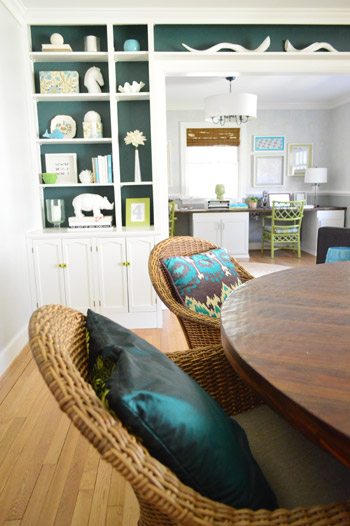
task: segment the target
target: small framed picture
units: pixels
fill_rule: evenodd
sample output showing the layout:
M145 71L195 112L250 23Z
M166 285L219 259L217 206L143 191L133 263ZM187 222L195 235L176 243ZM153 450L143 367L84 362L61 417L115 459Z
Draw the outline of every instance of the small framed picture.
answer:
M150 226L150 198L126 198L126 226Z
M303 192L296 192L294 195L294 200L306 200L306 194Z
M288 176L304 176L306 168L312 168L313 152L313 144L289 144L288 151Z
M285 155L256 155L254 158L254 186L282 186L284 181L285 159Z
M64 185L75 184L78 182L77 173L77 153L69 153L67 154L45 154L46 172L51 173L57 173L57 185Z
M276 152L285 150L285 136L254 136L254 144L253 146L254 152Z

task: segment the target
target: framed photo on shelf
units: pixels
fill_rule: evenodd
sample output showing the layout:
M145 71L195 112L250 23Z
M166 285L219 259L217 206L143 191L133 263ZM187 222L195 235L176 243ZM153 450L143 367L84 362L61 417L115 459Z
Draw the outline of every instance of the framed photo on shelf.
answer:
M284 181L285 159L285 155L255 155L254 158L254 186L282 186Z
M276 152L285 150L285 136L254 136L254 143L253 148L254 152Z
M126 227L133 226L150 226L150 198L126 198Z
M288 151L288 176L304 176L306 168L312 168L313 152L313 144L289 144Z
M57 185L65 185L74 184L78 183L77 170L77 153L68 153L66 154L45 154L46 172L51 173L57 173Z

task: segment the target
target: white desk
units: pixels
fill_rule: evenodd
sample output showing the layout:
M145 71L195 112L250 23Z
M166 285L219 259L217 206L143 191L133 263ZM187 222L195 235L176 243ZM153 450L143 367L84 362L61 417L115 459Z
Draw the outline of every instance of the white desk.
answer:
M246 208L230 209L229 210L185 209L176 211L175 235L190 235L211 241L216 244L227 248L232 255L238 258L249 258L249 213L260 214L271 214L271 209L260 208L254 209ZM336 226L341 227L345 226L345 217L346 207L324 207L320 208L304 208L304 216L302 224L302 233L301 250L316 256L318 228L322 226Z

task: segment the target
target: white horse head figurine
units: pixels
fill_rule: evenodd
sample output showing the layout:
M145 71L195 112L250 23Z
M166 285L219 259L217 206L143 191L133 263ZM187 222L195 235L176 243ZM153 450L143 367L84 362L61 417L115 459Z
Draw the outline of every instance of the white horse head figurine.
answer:
M84 85L87 89L89 93L100 93L101 91L101 87L99 87L104 85L104 81L100 68L94 66L90 68L89 68L86 73L84 79Z

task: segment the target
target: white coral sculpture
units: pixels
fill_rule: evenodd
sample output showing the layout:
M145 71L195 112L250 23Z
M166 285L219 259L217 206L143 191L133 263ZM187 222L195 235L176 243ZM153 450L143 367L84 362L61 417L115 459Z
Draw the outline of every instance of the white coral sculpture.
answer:
M127 134L124 140L127 145L132 144L136 149L140 145L144 145L144 142L147 140L143 133L138 130L134 130L134 131L127 132Z
M124 86L119 85L118 90L119 91L122 93L138 93L145 85L146 84L141 81L138 83L135 81L134 80L132 84L131 84L127 82L124 85Z

